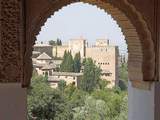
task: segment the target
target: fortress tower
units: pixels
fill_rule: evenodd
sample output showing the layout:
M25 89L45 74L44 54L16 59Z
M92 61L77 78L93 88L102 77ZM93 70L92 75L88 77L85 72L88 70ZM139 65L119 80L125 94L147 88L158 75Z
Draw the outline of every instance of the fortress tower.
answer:
M86 50L86 40L83 38L81 37L77 39L70 39L69 44L69 51L71 51L73 57L74 57L76 53L80 52L80 53L82 60L85 56Z

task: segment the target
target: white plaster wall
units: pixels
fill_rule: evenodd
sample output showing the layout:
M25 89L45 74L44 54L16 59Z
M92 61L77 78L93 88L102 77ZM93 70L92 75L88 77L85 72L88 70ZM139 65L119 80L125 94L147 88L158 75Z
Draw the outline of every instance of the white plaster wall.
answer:
M27 90L25 88L21 88L21 84L15 83L8 83L6 84L0 84L0 120L27 120Z
M75 75L75 80L73 76L54 76L55 78L59 80L63 80L66 81L67 86L68 85L73 83L74 81L77 86L77 77Z
M152 84L151 90L143 90L135 88L132 87L131 82L129 82L128 90L129 98L129 107L128 120L154 120L154 84Z
M41 69L37 68L36 68L38 75L43 75L43 71Z

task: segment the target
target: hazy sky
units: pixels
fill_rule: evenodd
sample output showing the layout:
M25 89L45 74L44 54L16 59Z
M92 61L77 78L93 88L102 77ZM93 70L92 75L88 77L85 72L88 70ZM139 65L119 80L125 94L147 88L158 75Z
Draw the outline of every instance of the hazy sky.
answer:
M111 44L114 45L118 45L121 52L126 51L127 51L127 47L125 39L122 32L121 33L121 28L118 27L117 22L113 20L111 16L107 14L104 10L100 9L95 6L87 4L81 3L76 3L69 5L62 8L49 18L43 27L40 33L37 37L38 42L42 41L46 42L50 40L55 40L59 37L63 42L67 42L69 39L82 37L86 39L90 44L94 44L96 39L100 38L104 38L109 39Z

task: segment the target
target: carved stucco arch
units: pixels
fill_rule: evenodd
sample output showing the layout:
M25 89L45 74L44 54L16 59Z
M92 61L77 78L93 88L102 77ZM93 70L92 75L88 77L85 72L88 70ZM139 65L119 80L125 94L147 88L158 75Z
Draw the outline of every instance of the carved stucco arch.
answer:
M32 48L34 44L36 39L36 35L38 35L41 29L41 28L50 16L55 12L59 10L64 6L70 5L72 3L79 2L88 3L92 5L96 5L97 7L102 9L104 10L113 17L113 18L122 29L123 34L125 35L128 46L129 58L129 79L132 81L138 82L147 81L153 81L154 79L154 71L155 65L154 67L155 62L154 47L151 35L151 33L149 30L147 25L142 16L135 8L135 7L126 0L83 0L79 1L75 0L49 0L45 2L50 2L50 5L47 7L45 11L39 11L39 15L32 21L30 25L25 28L27 28L26 33L27 31L26 42L26 49L24 59L25 59L24 70L24 77L23 86L28 86L30 82L30 80L32 73L32 64L31 57L33 48Z

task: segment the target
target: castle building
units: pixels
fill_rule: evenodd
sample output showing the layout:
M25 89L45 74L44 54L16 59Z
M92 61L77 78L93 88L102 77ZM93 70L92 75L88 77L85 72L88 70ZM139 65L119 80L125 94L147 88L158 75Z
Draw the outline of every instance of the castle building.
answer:
M86 40L81 37L82 38L76 39L71 39L69 42L69 51L71 51L73 57L74 57L76 53L80 52L80 54L82 59L85 58L86 48Z
M63 57L64 53L64 51L71 51L73 57L74 57L76 53L80 52L81 58L91 58L95 61L96 65L100 67L102 70L102 76L101 74L102 79L106 80L110 82L109 87L112 87L118 85L119 81L119 74L118 76L119 70L118 72L119 64L119 53L118 46L112 46L109 44L109 40L105 39L97 39L95 45L91 47L88 47L87 41L84 38L80 37L82 38L75 39L71 39L68 44L69 45L59 46L53 47L53 56L62 57Z
M101 78L110 82L109 87L114 87L112 86L118 85L119 78L117 77L119 76L118 73L119 69L118 64L118 55L119 57L118 47L116 46L112 46L108 44L106 40L105 41L103 40L98 40L97 42L96 40L96 45L92 47L87 47L86 50L86 58L91 58L96 62L94 63L102 69L102 73Z
M54 46L52 52L53 57L55 57L62 58L64 54L65 51L71 51L73 57L74 57L76 53L80 52L81 58L84 58L85 56L86 41L86 40L81 37L82 38L70 39L68 44L63 45L59 46Z
M69 51L69 46L67 45L64 45L60 46L54 46L52 50L52 56L55 57L59 58L63 58L64 53L65 51Z

